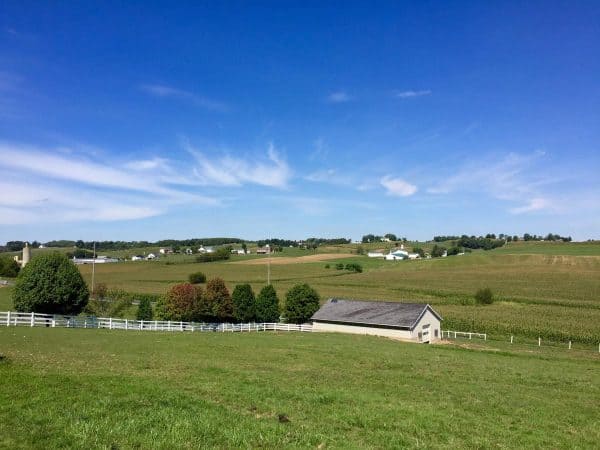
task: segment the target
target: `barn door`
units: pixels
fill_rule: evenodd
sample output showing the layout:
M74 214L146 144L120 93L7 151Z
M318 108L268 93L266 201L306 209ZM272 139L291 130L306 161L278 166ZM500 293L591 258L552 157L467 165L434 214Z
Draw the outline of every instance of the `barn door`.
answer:
M428 324L422 326L421 338L421 342L424 343L429 343L430 341L430 325Z

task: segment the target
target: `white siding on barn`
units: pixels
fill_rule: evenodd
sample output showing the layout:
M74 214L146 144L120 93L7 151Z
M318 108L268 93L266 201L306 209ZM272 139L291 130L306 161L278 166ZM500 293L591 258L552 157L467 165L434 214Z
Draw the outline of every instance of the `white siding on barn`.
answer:
M410 330L394 329L370 326L372 327L355 325L326 323L314 321L312 331L333 332L367 335L371 335L401 339L406 340L413 340Z
M419 341L419 332L423 333L426 329L429 334L429 339L424 339L430 342L440 339L440 331L441 327L440 320L428 309L427 309L413 330L411 338L415 340Z

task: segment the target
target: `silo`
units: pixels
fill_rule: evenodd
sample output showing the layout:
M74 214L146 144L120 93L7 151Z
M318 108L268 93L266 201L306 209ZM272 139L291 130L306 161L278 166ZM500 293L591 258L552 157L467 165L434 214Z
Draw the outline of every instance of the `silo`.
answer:
M28 262L29 262L31 255L31 250L27 243L25 243L25 247L23 248L22 255L22 263L21 267L25 267Z

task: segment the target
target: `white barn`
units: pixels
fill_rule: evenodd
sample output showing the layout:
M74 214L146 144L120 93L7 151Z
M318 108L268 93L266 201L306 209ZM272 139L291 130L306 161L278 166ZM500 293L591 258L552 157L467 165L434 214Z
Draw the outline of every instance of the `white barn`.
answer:
M428 304L372 301L360 301L332 298L327 301L311 318L313 325L313 331L334 332L381 336L395 338L414 342L429 343L440 339L442 317Z

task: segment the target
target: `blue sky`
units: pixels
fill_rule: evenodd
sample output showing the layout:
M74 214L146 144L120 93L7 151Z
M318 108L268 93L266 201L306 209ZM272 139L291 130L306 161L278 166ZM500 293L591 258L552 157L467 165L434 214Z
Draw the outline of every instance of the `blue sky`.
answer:
M268 237L304 238L311 236L360 238L363 234L392 232L413 239L426 239L438 234L559 233L579 239L600 238L600 2L259 2L165 3L153 2L108 2L80 4L4 1L0 6L0 241L61 239L114 240L231 236L253 239Z

